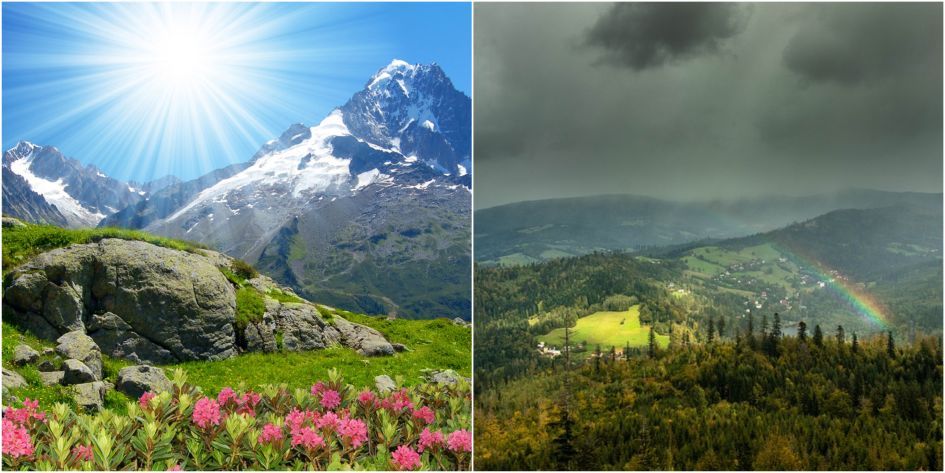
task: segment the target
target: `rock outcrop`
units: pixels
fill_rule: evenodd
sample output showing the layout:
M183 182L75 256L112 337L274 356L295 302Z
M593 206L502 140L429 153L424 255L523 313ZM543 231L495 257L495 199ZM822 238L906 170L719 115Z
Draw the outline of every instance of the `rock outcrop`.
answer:
M338 345L349 346L365 356L394 354L394 347L376 330L346 320L332 313L321 314L318 306L300 299L296 302L282 302L266 295L273 291L293 297L291 290L278 286L268 277L258 276L240 284L230 281L223 271L232 268L233 259L209 250L180 251L140 241L106 238L94 243L78 244L46 252L12 271L4 278L3 307L4 318L47 340L56 340L59 345L56 350L65 360L77 360L91 369L95 380L102 380L101 354L147 364L165 364L191 360L218 360L228 358L242 351L313 350ZM254 289L265 302L265 312L260 320L253 320L243 328L236 328L236 290L242 285ZM64 378L71 379L68 367Z
M167 377L162 369L145 365L132 366L121 369L118 374L116 389L127 394L135 399L140 398L142 394L150 391L156 393L173 390L173 385Z

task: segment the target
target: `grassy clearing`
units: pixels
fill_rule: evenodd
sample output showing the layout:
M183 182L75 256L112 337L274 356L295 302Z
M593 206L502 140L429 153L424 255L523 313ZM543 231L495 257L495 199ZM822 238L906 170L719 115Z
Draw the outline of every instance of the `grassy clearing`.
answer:
M402 343L408 347L409 351L386 357L363 357L353 350L339 347L309 352L252 353L217 362L189 362L177 364L187 371L190 382L211 393L216 393L225 386L235 386L241 383L250 388L265 384L287 383L291 387L309 387L314 380L325 378L328 368L337 368L348 382L356 386L373 386L373 378L378 375L403 376L405 385L419 384L423 369L453 369L465 376L471 375L471 334L468 328L456 326L446 319L426 320L391 320L349 313L343 313L348 320L370 326L382 332L390 341Z
M614 346L619 349L623 347L629 342L631 347L645 346L648 342L649 327L641 324L639 318L640 305L634 305L627 311L622 312L602 311L578 319L577 324L571 330L572 343L577 344L585 341L590 348L599 345L603 348ZM539 340L551 345L558 346L563 345L565 329L560 328L552 331L546 335L539 337ZM656 339L659 347L666 347L669 342L669 336L656 334Z
M207 247L196 243L156 236L142 231L113 228L99 228L65 229L49 225L27 224L21 227L4 228L2 234L2 268L5 273L41 253L54 249L76 244L96 242L108 238L143 241L159 246L190 252Z

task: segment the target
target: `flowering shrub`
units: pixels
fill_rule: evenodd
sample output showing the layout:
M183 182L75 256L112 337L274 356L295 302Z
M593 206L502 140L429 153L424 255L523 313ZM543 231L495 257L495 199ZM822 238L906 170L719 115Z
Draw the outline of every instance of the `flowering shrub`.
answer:
M36 401L25 400L22 407L4 407L2 452L4 468L38 470L275 470L328 469L415 470L423 469L460 470L469 468L471 437L469 433L470 397L468 385L424 385L381 393L347 386L337 372L330 369L327 381L316 383L311 389L290 391L283 386L266 386L257 391L225 388L214 399L187 383L183 370L174 372L174 390L160 394L146 393L137 401L129 402L126 416L107 411L92 415L75 413L66 404L56 404L44 412Z

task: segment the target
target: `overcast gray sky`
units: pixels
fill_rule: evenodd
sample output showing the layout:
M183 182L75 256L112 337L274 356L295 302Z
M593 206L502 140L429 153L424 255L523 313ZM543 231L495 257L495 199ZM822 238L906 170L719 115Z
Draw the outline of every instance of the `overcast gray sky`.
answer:
M505 4L477 3L474 8L475 197L477 209L520 200L611 193L629 193L681 200L741 197L764 194L806 194L854 187L942 192L942 4Z

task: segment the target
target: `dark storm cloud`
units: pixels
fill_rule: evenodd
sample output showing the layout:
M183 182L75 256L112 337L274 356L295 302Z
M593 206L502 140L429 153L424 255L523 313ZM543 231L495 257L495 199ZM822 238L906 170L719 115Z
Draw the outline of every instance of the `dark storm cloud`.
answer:
M626 66L636 70L640 70L708 53L718 52L725 40L743 31L751 10L742 4L722 3L620 3L614 5L602 15L587 33L585 44L600 47L605 51L603 61L612 64Z
M841 83L855 83L883 78L920 67L931 66L941 71L942 4L915 4L875 4L871 5L843 4L818 5L810 7L815 11L789 42L784 52L784 62L791 70L813 81L833 81Z
M748 196L762 194L801 194L857 187L940 192L942 185L942 6L937 4L778 4L731 5L751 11L751 16L718 6L688 5L700 14L645 12L648 21L628 20L624 7L604 4L477 4L475 11L475 199L477 208L528 199L611 193L631 193L683 200ZM597 67L603 55L621 67ZM728 27L732 17L742 17L738 30ZM611 32L607 44L589 38Z

